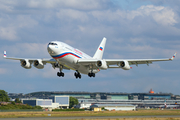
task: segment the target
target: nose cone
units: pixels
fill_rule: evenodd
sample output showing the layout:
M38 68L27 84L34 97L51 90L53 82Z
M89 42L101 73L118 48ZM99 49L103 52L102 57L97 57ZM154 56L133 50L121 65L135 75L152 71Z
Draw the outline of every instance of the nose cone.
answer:
M54 49L52 45L48 45L47 48L48 52L50 55L54 53Z
M54 41L50 42L47 46L47 50L48 52L51 56L55 56L61 53L61 47L60 42Z

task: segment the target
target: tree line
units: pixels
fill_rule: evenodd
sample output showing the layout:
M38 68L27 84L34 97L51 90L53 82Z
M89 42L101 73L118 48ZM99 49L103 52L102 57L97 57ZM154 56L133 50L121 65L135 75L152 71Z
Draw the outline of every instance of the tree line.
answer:
M20 98L16 98L15 101L10 101L10 97L9 99L8 94L6 91L2 90L0 90L0 100L1 106L0 104L0 109L43 109L39 106L35 106L33 107L29 105L26 105L22 104L22 102L18 99ZM78 100L76 98L72 97L70 97L69 102L69 108L73 108L75 104L76 105L78 104ZM3 103L3 102L7 102L8 103Z

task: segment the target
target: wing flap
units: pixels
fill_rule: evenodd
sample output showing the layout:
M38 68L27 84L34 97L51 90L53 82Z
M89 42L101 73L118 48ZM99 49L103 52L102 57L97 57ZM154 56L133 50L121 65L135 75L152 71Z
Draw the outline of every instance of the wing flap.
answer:
M86 65L93 64L97 63L98 60L94 59L80 59L76 62L79 64Z

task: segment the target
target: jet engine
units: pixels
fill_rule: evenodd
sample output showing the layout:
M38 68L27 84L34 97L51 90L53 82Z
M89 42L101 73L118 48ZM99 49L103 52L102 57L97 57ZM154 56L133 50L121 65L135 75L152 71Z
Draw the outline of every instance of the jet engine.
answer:
M125 70L130 70L131 68L128 62L129 61L122 61L117 65L120 67Z
M107 64L105 60L98 60L96 66L100 68L101 69L107 70L106 69L108 68Z
M28 59L24 59L26 60L21 60L21 66L26 69L30 69L31 68L31 64Z
M35 65L33 66L39 69L43 69L44 68L44 64L43 64L41 59L36 59L38 60L35 60L33 65Z

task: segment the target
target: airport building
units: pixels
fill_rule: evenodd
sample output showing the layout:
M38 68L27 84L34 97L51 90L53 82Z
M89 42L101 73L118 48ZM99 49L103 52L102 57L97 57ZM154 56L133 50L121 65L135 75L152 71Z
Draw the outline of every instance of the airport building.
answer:
M51 96L69 96L74 97L78 99L88 99L105 100L180 100L180 96L178 95L174 95L170 93L128 93L108 92L71 92L73 91L58 92L54 91L56 92L35 92L23 95L24 94L9 93L9 97L13 99L16 98L34 98L45 99L50 97Z
M51 99L22 99L22 103L25 104L27 104L33 106L40 106L44 109L49 109L50 110L54 109L59 108L59 104L57 103L53 103Z
M170 93L127 93L109 92L71 92L73 91L58 92L54 91L56 92L35 92L23 95L21 93L19 97L18 94L14 95L15 94L11 93L9 95L10 98L18 98L16 97L23 98L33 98L31 97L45 99L50 97L51 96L59 95L62 96L69 96L74 97L78 99L90 99L113 100L180 100L180 96L178 95L174 95Z
M78 99L79 103L76 107L79 108L89 109L92 104L122 104L135 105L135 106L144 108L149 107L154 107L156 108L165 104L165 100L167 105L172 105L177 104L175 105L180 105L180 96L178 95L174 95L170 93L153 93L155 92L151 90L149 93L129 93L109 92L74 92L70 91L60 92L53 91L55 92L35 92L23 95L24 94L15 94L11 93L10 92L9 97L13 99L16 98L24 98L47 99L52 99L52 103L57 103L63 108L68 108L69 104L69 97L74 97ZM56 97L58 96L64 96L62 97Z
M23 104L27 104L33 106L40 106L44 109L50 109L48 110L57 109L61 109L59 108L64 109L65 107L65 109L69 108L69 96L52 96L47 99L44 99L30 98L21 99L21 100Z
M59 107L62 108L69 108L69 96L52 96L48 98L50 99L54 102L52 103L58 103Z
M109 104L124 105L133 105L139 108L164 108L166 107L165 104L168 105L176 105L171 107L176 108L180 108L180 100L103 100L87 99L79 99L79 104L75 107L77 108L86 109L90 109L90 106L94 104L100 104L102 105L107 104L105 105Z

